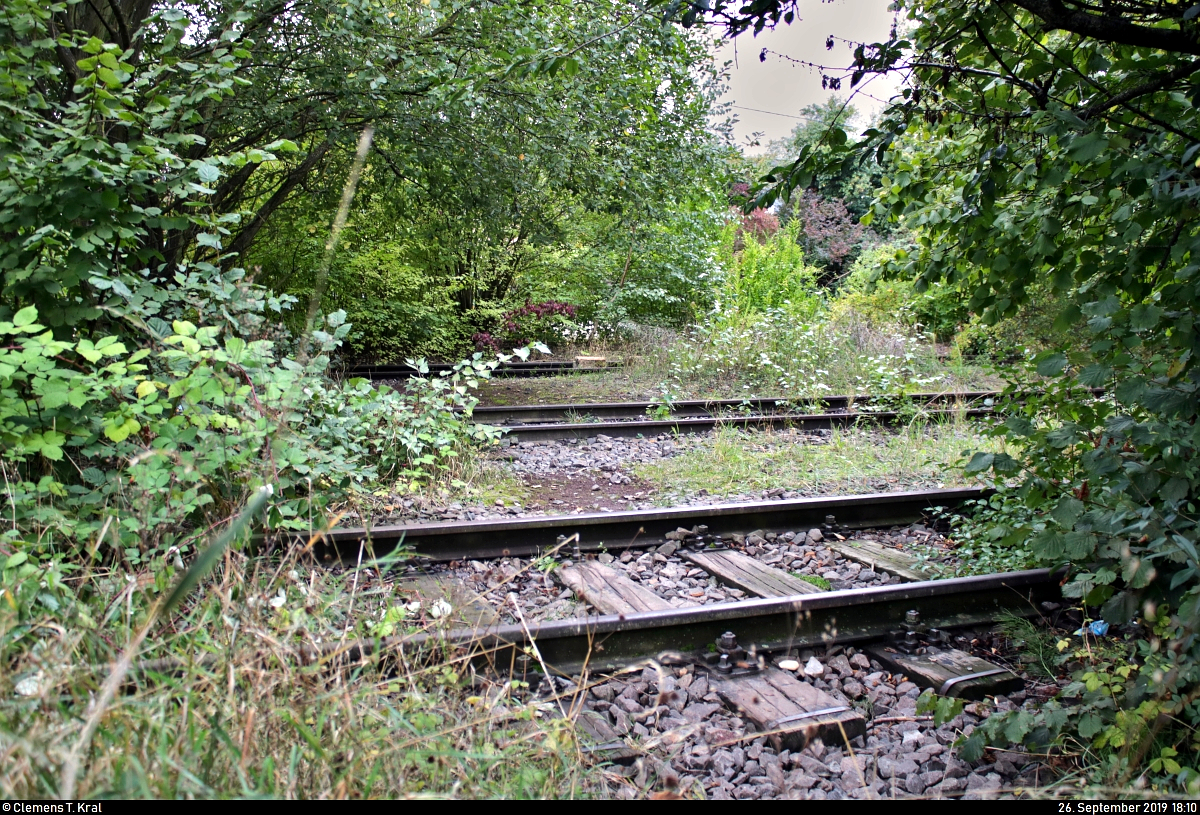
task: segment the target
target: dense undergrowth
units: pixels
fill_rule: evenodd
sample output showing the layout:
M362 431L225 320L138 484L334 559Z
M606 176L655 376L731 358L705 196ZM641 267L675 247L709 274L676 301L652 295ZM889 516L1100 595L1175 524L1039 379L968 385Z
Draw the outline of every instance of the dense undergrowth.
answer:
M175 570L127 572L97 564L50 582L16 568L5 569L5 603L0 606L0 635L6 669L0 677L0 795L7 799L58 798L67 787L63 769L74 752L80 759L72 787L79 798L366 797L572 798L593 792L572 725L561 716L573 699L532 698L522 680L475 676L465 653L434 653L411 648L378 648L382 637L434 632L444 623L435 608L424 608L367 566L336 572L315 565L301 551L270 559L231 551L198 593L156 624L153 611ZM109 671L149 619L153 629L109 705L97 709ZM83 720L95 716L100 724L90 741L81 736ZM359 643L377 646L372 655L360 656ZM58 599L39 603L33 595L49 592Z
M181 275L170 297L133 297L123 316L144 330L75 341L56 340L31 305L0 324L8 343L0 352L0 420L5 528L0 537L0 699L0 787L5 797L57 797L70 783L61 774L73 750L79 759L78 791L82 796L151 797L251 795L326 796L406 794L573 795L580 791L569 726L528 729L532 710L508 697L517 686L495 687L486 702L465 684L470 678L451 660L435 667L404 654L359 665L297 662L297 649L371 637L384 610L363 600L353 617L355 575L332 576L306 567L302 550L278 558L247 557L242 538L186 610L155 623L153 611L193 558L262 485L272 487L264 513L266 529L319 530L377 490L402 493L433 487L465 488L455 475L469 468L473 450L496 438L496 430L470 422L471 390L499 362L476 356L447 377L415 378L400 392L356 380L337 385L325 375L329 354L349 329L335 313L306 350L272 327L267 315L289 305L234 276L223 281ZM171 655L184 659L182 669L141 673L107 711L93 710L99 684L126 648L137 659ZM80 736L80 723L90 712L103 717L91 742Z

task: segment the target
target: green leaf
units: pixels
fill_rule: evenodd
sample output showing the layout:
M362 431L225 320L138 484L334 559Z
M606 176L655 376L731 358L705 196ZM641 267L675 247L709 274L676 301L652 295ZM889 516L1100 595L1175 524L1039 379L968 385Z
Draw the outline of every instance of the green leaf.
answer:
M1105 385L1113 375L1114 369L1110 366L1102 364L1090 364L1082 369L1078 376L1078 381L1086 387L1099 387Z
M28 326L36 322L38 316L38 312L36 306L28 306L18 311L14 316L12 322L15 327L23 327Z
M1015 435L1023 437L1028 437L1034 435L1035 429L1033 422L1026 418L1017 416L1010 416L1005 419L1004 425Z
M1074 138L1071 142L1067 152L1072 159L1080 163L1090 162L1098 156L1107 148L1109 143L1108 139L1095 132L1090 132Z
M1176 476L1168 480L1166 484L1161 488L1159 494L1162 500L1171 503L1177 502L1182 500L1190 493L1190 484L1186 479Z
M1056 563L1061 560L1065 551L1063 536L1052 532L1043 532L1033 538L1031 542L1034 555L1041 561L1049 563Z
M1061 498L1050 515L1062 526L1070 529L1085 509L1084 503L1071 496Z
M1004 729L1005 738L1012 744L1020 744L1031 730L1034 723L1033 714L1023 710L1012 712Z
M1060 374L1065 368L1068 362L1066 356L1060 352L1045 352L1036 356L1037 372L1038 374L1045 377L1052 377Z
M977 729L971 736L959 742L958 747L958 756L961 760L969 763L977 761L982 758L986 744L983 738L983 734Z
M1096 536L1086 532L1070 532L1063 536L1064 551L1067 558L1073 561L1083 560L1091 556L1096 546Z
M118 443L123 441L133 433L138 432L141 428L140 422L131 417L129 417L119 424L113 423L107 424L104 431L106 436L114 442Z
M1145 331L1156 327L1163 314L1162 308L1152 305L1139 304L1133 307L1130 311L1130 325L1136 331Z
M995 457L993 453L976 452L966 466L964 470L966 474L974 474L986 471L992 467Z

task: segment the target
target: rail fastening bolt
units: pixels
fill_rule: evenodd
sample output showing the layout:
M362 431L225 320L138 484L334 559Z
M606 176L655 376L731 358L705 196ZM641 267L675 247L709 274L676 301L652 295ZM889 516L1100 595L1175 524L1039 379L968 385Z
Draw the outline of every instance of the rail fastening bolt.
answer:
M911 625L918 625L921 620L921 616L919 610L910 610L906 612L905 619L906 624Z
M737 640L733 632L726 631L718 640L718 647L723 650L727 651L731 651L737 648Z

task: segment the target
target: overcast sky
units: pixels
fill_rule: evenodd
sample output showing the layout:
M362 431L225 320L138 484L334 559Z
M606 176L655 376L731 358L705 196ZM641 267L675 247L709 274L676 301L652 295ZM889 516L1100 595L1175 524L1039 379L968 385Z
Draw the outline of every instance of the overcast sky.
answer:
M717 62L732 61L730 87L723 101L734 103L736 141L748 153L760 152L759 148L746 147L748 136L757 131L765 133L760 139L764 148L770 140L787 136L798 122L793 118L807 105L824 101L832 92L821 88L821 75L816 69L795 64L776 55L780 53L794 58L827 66L846 67L853 61L853 47L842 40L871 43L885 41L889 36L893 15L887 11L889 0L800 0L798 18L790 26L782 23L774 30L765 30L756 37L747 32L728 42L718 51ZM885 101L897 91L896 83L881 77L873 80L863 88L864 92ZM860 93L852 103L857 110L869 113L881 108L883 104ZM833 51L826 50L826 38L832 34L836 39ZM764 47L772 50L765 62L760 62L759 55ZM845 82L840 95L845 98L849 83Z

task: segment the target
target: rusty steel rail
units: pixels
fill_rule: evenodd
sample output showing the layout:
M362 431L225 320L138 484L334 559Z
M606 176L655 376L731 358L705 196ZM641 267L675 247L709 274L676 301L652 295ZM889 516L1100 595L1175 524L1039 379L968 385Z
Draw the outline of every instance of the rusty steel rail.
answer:
M588 367L576 367L574 362L566 361L532 362L525 361L501 364L491 372L491 377L523 377L552 376L570 374L595 373L621 369L619 365ZM374 381L402 379L419 376L436 376L452 371L454 365L442 363L427 364L428 374L421 374L415 367L405 364L357 365L345 369L342 376L347 379L359 377Z
M321 560L343 559L354 562L362 548L365 558L382 555L401 547L420 558L435 561L541 556L577 534L571 545L582 552L609 551L661 543L668 532L703 525L708 527L708 533L721 535L758 530L779 532L823 526L831 515L839 528L854 529L907 524L925 519L936 506L952 510L966 502L988 496L991 491L980 488L957 488L861 495L774 500L678 508L501 519L336 529L319 534L313 548ZM272 534L277 541L307 546L312 534L280 532Z
M767 656L796 648L883 640L901 628L911 611L916 611L924 628L951 629L995 622L1002 613L1033 616L1042 601L1061 599L1060 576L1043 569L775 598L762 598L673 610L597 616L539 623L495 625L476 629L430 630L408 635L292 647L290 654L298 663L350 664L395 652L436 659L455 658L469 662L474 669L518 677L536 677L546 669L564 675L611 672L650 659L666 663L703 662L716 639L729 630L744 649ZM144 661L134 666L138 673L174 673L189 667L213 667L221 657L211 653L192 658L170 657Z
M723 632L733 632L741 646L768 655L796 648L881 640L901 628L909 611L917 611L923 627L945 629L992 623L1003 613L1031 616L1038 613L1037 603L1061 598L1058 576L1043 569L775 598L764 598L674 610L599 616L526 625L515 624L421 635L407 640L407 647L453 646L462 649L475 667L516 674L541 672L539 661L563 675L578 675L585 667L594 672L612 671L646 659L674 662L700 660Z
M963 392L829 396L811 399L788 399L784 397L741 399L682 400L669 404L671 420L736 416L740 411L753 415L785 415L789 416L818 415L855 410L859 412L882 412L895 411L898 404L920 407L991 407L1003 394L995 391ZM586 424L586 417L591 417L597 423L612 420L645 420L660 404L652 402L618 402L614 403L595 403L474 407L472 415L475 420L487 424L513 426L571 422Z
M505 427L508 438L518 441L544 441L592 437L603 435L613 438L653 437L665 433L689 434L707 432L719 427L770 429L791 428L803 431L823 430L863 423L881 425L902 424L912 420L912 415L895 411L875 411L816 414L781 414L749 416L716 416L700 418L585 423L532 424ZM951 419L957 417L975 419L993 415L991 408L976 408L959 411L949 410L930 411L923 415L927 420Z

